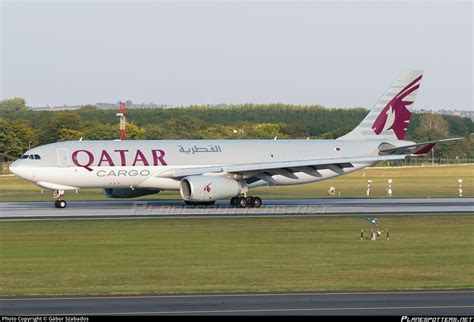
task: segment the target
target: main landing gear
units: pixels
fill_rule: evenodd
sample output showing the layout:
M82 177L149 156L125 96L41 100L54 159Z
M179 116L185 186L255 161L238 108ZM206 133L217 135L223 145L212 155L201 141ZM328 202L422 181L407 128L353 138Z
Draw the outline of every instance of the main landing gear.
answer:
M55 204L54 202L56 208L60 208L61 209L66 208L67 204L66 201L61 197L64 197L64 190L57 190L53 192L53 197L59 199L55 200Z
M258 208L262 205L262 201L261 198L257 197L249 196L241 196L237 197L233 197L230 201L231 206L233 206L241 208L248 208L246 207Z

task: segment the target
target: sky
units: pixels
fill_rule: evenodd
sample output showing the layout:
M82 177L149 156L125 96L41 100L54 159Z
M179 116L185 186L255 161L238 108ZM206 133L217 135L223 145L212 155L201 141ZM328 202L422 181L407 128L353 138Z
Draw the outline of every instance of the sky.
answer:
M0 98L23 97L30 107L76 105L130 99L136 103L151 102L176 106L196 104L286 103L300 105L316 104L342 108L359 106L372 107L401 71L413 68L425 71L415 107L421 109L455 109L468 110L473 108L473 1L463 1L213 1L64 1L60 2L0 0L0 50Z

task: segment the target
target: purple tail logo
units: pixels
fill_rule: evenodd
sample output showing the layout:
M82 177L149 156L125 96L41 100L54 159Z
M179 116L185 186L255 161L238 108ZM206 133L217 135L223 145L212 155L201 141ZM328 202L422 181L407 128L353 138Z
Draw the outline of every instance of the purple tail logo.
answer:
M383 130L393 130L398 139L400 140L404 139L410 118L412 113L406 107L414 103L403 99L419 88L419 82L423 76L421 75L401 90L385 107L374 122L372 128L378 136Z

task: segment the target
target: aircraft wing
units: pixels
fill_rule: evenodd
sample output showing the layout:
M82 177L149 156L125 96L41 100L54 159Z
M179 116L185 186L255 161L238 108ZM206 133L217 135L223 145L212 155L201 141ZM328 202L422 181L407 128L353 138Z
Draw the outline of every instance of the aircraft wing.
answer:
M224 173L239 174L248 178L253 177L271 182L271 175L279 174L291 178L297 178L294 173L297 172L303 172L316 177L322 176L317 169L328 169L340 174L345 174L344 168L349 168L353 167L353 163L368 162L368 163L393 160L403 160L407 155L388 155L386 156L357 157L345 158L311 159L305 160L298 160L271 162L240 164L188 168L174 169L169 172L160 174L160 177L165 176L175 178L180 178L193 175L199 175L211 173Z

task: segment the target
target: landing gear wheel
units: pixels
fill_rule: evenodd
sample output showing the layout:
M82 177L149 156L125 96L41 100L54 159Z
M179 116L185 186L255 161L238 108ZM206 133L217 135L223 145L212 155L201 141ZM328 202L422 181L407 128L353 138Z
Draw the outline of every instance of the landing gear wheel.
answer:
M262 204L262 202L261 198L257 197L252 197L252 207L259 208Z
M237 201L239 207L242 208L246 208L248 204L247 202L247 198L243 197L239 197Z
M232 197L230 200L230 205L233 206L237 206L237 202L238 198L236 197Z
M247 196L246 199L248 208L249 207L253 207L253 201L254 197L250 196Z
M66 208L67 204L65 200L59 199L55 201L55 206L56 208L60 208L61 209Z
M230 199L230 205L233 206L241 208L245 208L250 207L259 208L262 204L262 199L258 197L249 196L245 197L243 196L239 196L241 197L234 197Z

